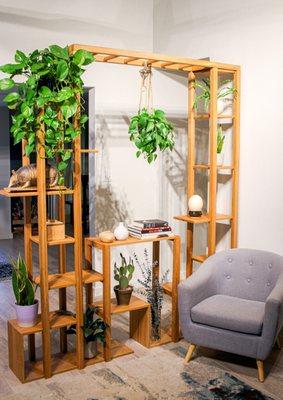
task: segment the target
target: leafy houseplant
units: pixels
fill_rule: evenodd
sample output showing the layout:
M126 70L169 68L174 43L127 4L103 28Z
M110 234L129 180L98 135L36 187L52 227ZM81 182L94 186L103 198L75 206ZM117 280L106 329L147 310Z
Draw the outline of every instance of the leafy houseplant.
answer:
M138 149L135 156L139 157L142 153L149 164L157 159L157 150L163 151L169 148L172 152L175 143L174 138L173 127L166 118L164 111L156 109L150 112L144 107L138 114L131 119L129 130L130 140L133 141Z
M18 259L11 260L13 268L12 273L12 285L16 301L16 310L17 318L19 326L27 327L35 325L37 320L38 310L38 300L35 299L35 293L36 287L33 283L28 273L26 263L19 254Z
M211 95L210 86L210 79L208 78L204 78L195 82L195 87L200 89L200 93L195 96L194 105L193 103L193 108L197 110L199 105L199 102L203 100L204 102L204 106L205 110L208 110ZM236 89L232 87L232 88L228 86L222 86L228 84L232 81L228 79L229 80L225 80L220 83L220 88L217 95L217 99L221 99L226 97L230 94L232 94L236 93Z
M122 266L118 267L115 261L114 268L114 279L120 283L114 287L114 289L118 305L127 305L129 304L133 289L133 287L129 285L130 280L132 279L133 273L135 269L132 259L130 257L128 263L125 257L120 252L121 261L121 265Z
M38 143L37 133L42 123L46 126L44 144L47 159L56 159L57 167L60 174L59 185L64 182L64 172L67 167L67 163L71 156L71 151L65 148L65 144L72 142L80 133L88 118L86 114L81 113L78 126L72 118L79 114L79 110L83 108L83 103L80 95L83 93L83 82L81 77L84 72L84 67L94 61L93 54L81 49L76 51L73 55L69 54L67 46L63 48L57 45L52 45L42 50L36 50L27 55L17 49L15 56L15 63L2 65L0 70L9 76L0 80L0 90L9 92L4 99L9 108L16 111L12 121L11 133L16 144L25 138L27 142L24 153L28 156L35 151ZM21 76L22 82L17 84L13 78ZM11 92L13 88L18 90Z
M104 344L105 342L105 333L107 326L101 317L97 316L98 307L91 307L89 306L86 311L84 315L84 324L82 327L84 335L85 343L85 358L94 358L97 354L97 340ZM73 325L67 329L66 334L76 334L76 325Z
M161 339L161 314L163 302L163 297L164 291L161 283L164 282L166 280L169 270L166 271L161 278L161 282L160 281L157 275L153 274L153 269L154 265L150 262L148 252L146 248L144 251L144 262L141 264L136 254L134 254L134 258L141 272L142 276L138 281L143 287L139 290L141 294L145 296L151 308L151 338L156 341Z

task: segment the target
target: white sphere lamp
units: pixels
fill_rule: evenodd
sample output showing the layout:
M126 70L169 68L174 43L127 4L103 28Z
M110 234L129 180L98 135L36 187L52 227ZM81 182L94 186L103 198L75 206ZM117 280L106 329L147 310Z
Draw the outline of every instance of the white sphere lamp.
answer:
M190 197L188 203L189 215L193 217L200 217L202 214L203 202L202 198L198 195L194 195Z

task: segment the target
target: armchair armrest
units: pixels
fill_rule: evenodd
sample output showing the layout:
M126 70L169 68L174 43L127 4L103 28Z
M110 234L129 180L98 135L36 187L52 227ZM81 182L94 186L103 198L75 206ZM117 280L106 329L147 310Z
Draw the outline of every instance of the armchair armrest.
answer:
M275 286L266 300L265 308L265 312L263 322L262 339L262 343L260 351L261 359L265 359L269 354L276 339L283 325L283 275L281 275L277 282ZM265 348L265 351L261 350Z

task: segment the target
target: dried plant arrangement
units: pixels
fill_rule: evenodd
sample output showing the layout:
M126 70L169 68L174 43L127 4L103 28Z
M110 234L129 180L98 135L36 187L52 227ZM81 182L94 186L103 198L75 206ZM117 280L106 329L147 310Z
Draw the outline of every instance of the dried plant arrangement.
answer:
M144 260L141 264L136 254L134 252L134 259L141 272L142 278L138 278L138 282L142 287L138 289L138 292L145 296L151 308L151 339L156 341L161 339L161 313L163 302L163 294L162 282L166 281L169 271L168 269L162 276L161 279L153 273L154 268L156 264L151 262L149 256L147 249L144 249Z

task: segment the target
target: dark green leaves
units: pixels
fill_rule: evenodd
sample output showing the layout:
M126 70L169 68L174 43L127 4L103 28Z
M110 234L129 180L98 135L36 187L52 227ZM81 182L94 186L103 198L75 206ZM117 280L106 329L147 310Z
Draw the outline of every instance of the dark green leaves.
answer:
M139 113L131 119L129 130L130 140L134 142L137 148L139 149L136 153L137 158L143 154L147 161L151 163L157 159L157 150L163 151L167 149L173 150L174 144L174 138L173 127L167 120L165 114L162 110L155 110L150 114L147 109L142 109Z
M14 83L13 79L9 78L5 78L0 80L0 90L7 90L13 88L15 83Z
M26 156L37 150L37 133L41 124L45 124L45 141L44 145L47 158L58 160L59 184L63 184L64 178L64 173L72 153L65 148L65 144L72 142L81 132L88 119L83 112L83 103L76 95L83 92L83 82L81 77L84 72L84 66L90 64L94 59L93 55L85 50L79 50L73 55L69 55L68 47L61 47L57 45L53 45L48 48L34 51L28 55L17 49L14 57L15 63L1 66L0 71L9 75L0 81L0 90L5 91L12 89L15 85L14 75L22 76L21 83L17 84L17 91L8 93L4 99L10 109L16 109L12 119L11 133L15 144L25 139L27 143L25 150ZM79 126L75 126L73 118L79 108L81 113Z

